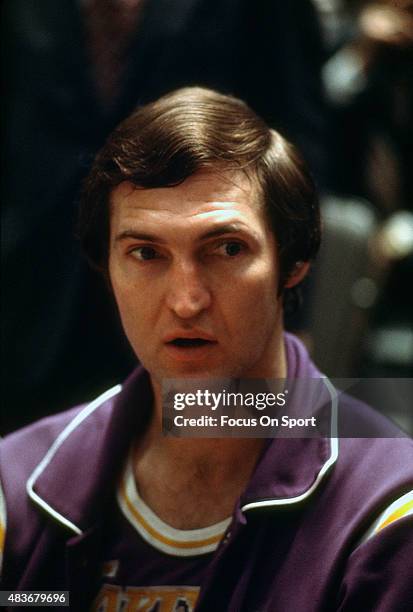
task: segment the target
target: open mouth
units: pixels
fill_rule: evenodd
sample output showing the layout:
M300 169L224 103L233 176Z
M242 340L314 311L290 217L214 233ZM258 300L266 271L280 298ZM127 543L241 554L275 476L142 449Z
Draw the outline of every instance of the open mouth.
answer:
M210 341L205 339L199 338L177 338L167 344L183 348L187 348L200 347L213 343Z

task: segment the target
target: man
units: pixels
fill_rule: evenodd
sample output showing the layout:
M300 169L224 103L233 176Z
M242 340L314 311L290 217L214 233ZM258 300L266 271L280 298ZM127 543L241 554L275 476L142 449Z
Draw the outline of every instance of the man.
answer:
M269 0L146 0L41 0L4 0L0 20L5 94L3 98L3 175L1 201L3 284L7 288L2 297L2 395L8 410L1 427L4 434L47 414L48 405L59 412L97 393L103 379L110 385L125 378L132 368L135 358L121 333L114 308L100 276L88 267L73 236L73 223L80 185L94 156L114 127L136 107L184 85L199 84L233 93L245 100L274 127L283 130L299 145L323 189L329 188L329 158L328 117L323 100L320 72L325 59L313 0L296 0L292 3ZM288 324L306 326L304 316ZM27 312L27 294L32 308Z
M412 593L409 571L413 550L410 519L413 447L411 440L385 438L398 433L366 407L342 398L346 414L373 423L379 437L369 440L345 439L309 438L263 440L259 438L180 439L162 435L162 380L172 378L321 378L299 341L283 333L282 316L286 296L304 277L320 241L319 211L313 183L296 150L237 99L199 88L180 89L138 110L113 133L97 157L85 187L80 218L80 236L89 259L104 272L114 294L127 337L142 364L123 385L109 390L90 404L40 422L10 436L3 443L3 482L7 509L4 566L4 589L70 589L71 609L136 610L266 611L344 609L402 610Z

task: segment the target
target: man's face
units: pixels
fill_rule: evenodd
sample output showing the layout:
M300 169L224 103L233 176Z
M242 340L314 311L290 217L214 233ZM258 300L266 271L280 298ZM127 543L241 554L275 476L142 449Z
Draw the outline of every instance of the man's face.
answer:
M268 226L256 188L243 173L225 175L203 172L190 177L181 185L165 188L141 189L126 181L113 190L111 200L112 204L109 261L109 274L125 332L138 358L158 383L162 378L197 377L267 377L280 375L279 366L282 359L282 310L277 296L278 276L277 249L274 236Z

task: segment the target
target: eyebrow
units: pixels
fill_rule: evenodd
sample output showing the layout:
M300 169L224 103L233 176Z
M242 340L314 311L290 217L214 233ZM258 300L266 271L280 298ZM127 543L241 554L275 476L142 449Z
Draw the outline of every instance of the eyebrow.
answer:
M116 242L127 239L133 239L151 242L164 243L165 241L160 237L155 235L134 230L124 230L115 237ZM242 231L242 225L235 223L231 223L219 227L206 232L199 237L199 240L205 240L223 235L237 233Z
M127 239L135 239L145 241L163 243L164 241L159 237L154 235L133 230L126 230L119 233L115 238L116 242Z

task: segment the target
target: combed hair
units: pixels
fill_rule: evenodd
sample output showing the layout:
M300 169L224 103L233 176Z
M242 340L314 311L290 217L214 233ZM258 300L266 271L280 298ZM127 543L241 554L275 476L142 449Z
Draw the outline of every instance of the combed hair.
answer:
M280 292L298 261L309 261L315 257L320 243L320 222L318 198L314 184L306 165L295 147L263 121L247 104L237 98L199 87L185 87L168 94L153 102L139 108L114 130L96 157L82 192L78 229L83 249L91 263L102 271L107 271L109 242L110 196L114 188L124 181L130 181L139 188L150 189L178 185L199 171L206 170L221 172L232 171L244 171L257 185L257 197L261 197L270 226L276 237L280 262Z

